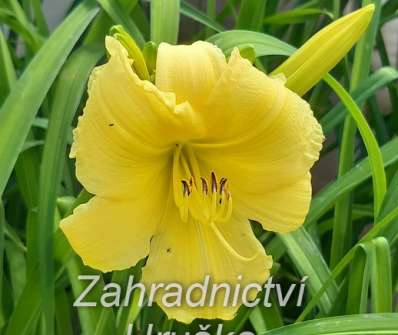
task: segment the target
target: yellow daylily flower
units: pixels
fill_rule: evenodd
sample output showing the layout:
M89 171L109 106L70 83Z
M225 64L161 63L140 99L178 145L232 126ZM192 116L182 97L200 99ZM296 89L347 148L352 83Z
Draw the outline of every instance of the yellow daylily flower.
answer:
M143 283L179 283L186 287L210 275L213 282L236 285L240 276L242 286L252 283L264 283L269 276L272 261L252 232L249 219L259 221L267 231L286 232L294 230L302 224L308 211L311 198L311 168L319 156L323 139L322 131L307 102L285 87L283 80L270 77L257 69L235 49L228 60L216 46L202 41L189 45L172 46L165 43L159 44L155 84L139 78L132 68L132 62L125 48L114 38L106 37L106 45L110 58L108 62L94 70L89 83L89 100L75 130L71 157L75 157L77 178L94 197L86 204L79 206L72 215L62 221L61 226L74 250L81 256L85 264L104 272L129 268L149 254L143 273ZM195 318L233 319L238 307L166 308L161 304L170 318L189 323Z

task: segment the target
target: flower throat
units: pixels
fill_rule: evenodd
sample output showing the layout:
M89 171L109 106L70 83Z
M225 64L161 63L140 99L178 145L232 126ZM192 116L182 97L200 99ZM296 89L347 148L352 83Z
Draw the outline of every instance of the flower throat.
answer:
M188 145L183 146L179 144L174 151L173 164L173 189L175 202L180 211L181 219L186 223L190 217L200 222L210 224L214 222L225 222L231 217L232 211L232 197L228 187L228 180L222 176L219 180L213 170L208 177L202 175L199 166L198 161L192 148Z

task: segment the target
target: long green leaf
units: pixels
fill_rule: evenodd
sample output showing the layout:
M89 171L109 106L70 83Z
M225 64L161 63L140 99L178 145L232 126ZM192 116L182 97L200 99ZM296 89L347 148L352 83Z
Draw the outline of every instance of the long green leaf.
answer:
M111 325L116 331L116 320L114 312L112 309L103 308L100 316L98 320L94 335L108 335L108 330ZM129 278L129 269L122 271L117 271L113 272L112 279L112 283L117 283L121 287L125 287L128 282ZM126 333L127 329L122 332Z
M10 316L5 335L31 335L35 325L40 315L40 310L42 305L39 281L39 268L35 267L28 279L20 298ZM56 260L62 264L66 264L72 259L73 253L63 233L58 229L54 234L54 250ZM75 199L70 208L66 211L65 216L70 215L75 208L81 204L87 202L91 197L91 195L84 191ZM71 278L71 283L78 281L77 276ZM94 325L91 329L95 329ZM95 325L95 319L93 323Z
M259 334L265 331L281 327L284 325L282 314L279 306L275 296L271 294L271 302L272 306L268 308L261 306L256 306L252 311L249 318L257 334Z
M13 295L14 301L18 301L23 291L24 287L26 283L26 268L25 253L15 244L7 240L5 244L5 252L8 265L10 268L10 274L11 284L13 291Z
M398 3L394 0L386 0L388 1L384 1L382 8L382 16L385 16L389 14L398 10Z
M16 75L9 49L7 42L1 30L0 31L0 79L1 77L0 86L0 106L9 92L16 80Z
M393 295L391 267L390 247L387 239L383 237L379 237L372 241L372 255L370 263L371 271L372 305L372 312L377 313L387 313L392 312L392 299Z
M96 0L101 5L104 10L112 19L116 24L120 24L124 26L124 27L131 35L135 40L137 44L141 47L143 47L145 40L140 31L134 22L128 14L128 11L125 11L123 7L116 1L108 0Z
M309 278L307 285L311 294L314 295L318 292L331 275L330 271L318 248L304 227L302 227L297 230L288 234L280 234L278 235L285 245L286 248L290 257L294 262L295 265L302 276L308 276ZM326 293L319 301L318 305L322 313L325 314L330 311L337 296L337 286L331 284Z
M92 46L82 48L70 58L60 75L54 90L54 95L52 111L42 158L40 176L40 184L38 214L40 224L38 246L39 244L39 258L40 274L45 286L43 293L42 301L46 302L45 307L54 297L53 256L53 249L52 242L54 222L54 214L56 206L56 200L61 181L64 161L62 158L64 157L66 150L68 131L85 89L88 77L92 69L104 53L103 46ZM48 307L54 310L54 305Z
M367 309L368 301L368 295L370 276L369 261L369 257L370 253L368 244L360 244L356 250L353 259L347 279L348 281L346 308L345 312L349 315L354 314L359 314L366 313Z
M379 89L394 81L398 80L398 71L391 67L383 67L374 73L361 83L357 89L352 92L352 96L356 103L360 104L376 93ZM343 122L346 115L345 113L346 111L344 105L341 103L332 108L320 121L324 134L329 134L334 128Z
M151 0L151 40L157 43L166 42L172 44L176 44L178 39L179 26L180 18L180 0Z
M215 21L216 23L217 9L217 0L207 0L206 11L207 17L211 20ZM215 33L211 30L213 29L206 29L206 39Z
M237 29L244 29L257 31L261 28L266 6L267 0L260 1L246 0L242 0L238 18L236 26Z
M375 42L380 16L381 6L381 0L365 0L361 3L365 6L371 4L375 4L375 11L370 25L367 31L358 43L355 49L354 61L350 84L350 90L351 92L357 89L361 82L367 78L369 72L372 55L371 51ZM352 221L350 216L352 203L352 194L348 194L337 201L335 209L334 226L332 239L331 258L330 263L333 268L336 265L349 247L349 242L348 238L351 234L352 226ZM357 129L360 125L351 113L346 116L339 152L339 162L338 175L341 176L351 169L354 165L355 161L355 142ZM380 208L384 196L385 190L382 189L380 183L377 183L377 179L374 179L374 209L376 216Z
M371 175L371 169L370 167L369 158L365 158L346 174L337 179L337 181L331 183L320 191L312 200L311 207L306 219L306 224L312 224L322 216L334 203L338 197L345 194L353 189L358 185L368 179ZM398 161L398 138L392 140L381 148L384 164L385 168Z
M380 210L387 188L387 184L382 154L379 147L376 139L370 127L358 106L346 90L335 79L328 75L325 79L326 83L334 90L346 107L359 130L366 147L369 157L369 161L372 173L375 212L376 214ZM338 225L335 217L331 258L331 263L333 266L338 263L344 253L345 249L344 246L345 234L347 234L347 228L339 222ZM345 197L344 197L345 201L350 201Z
M266 17L263 22L265 24L279 25L292 24L301 23L313 18L315 18L321 15L328 15L331 19L332 14L327 11L323 9L317 8L295 8L285 12L278 13L274 15Z
M384 202L379 215L379 219L383 218L392 210L398 206L398 170L397 170L389 185ZM382 232L382 235L388 239L389 243L393 243L393 242L398 236L398 220L395 223Z
M221 32L225 30L223 26L218 23L218 22L211 18L201 11L197 9L188 3L184 1L181 2L180 10L181 14L194 20L200 23L201 23L217 32Z
M274 37L262 33L243 30L231 30L214 35L208 39L209 42L215 44L227 54L231 52L233 48L249 44L253 46L256 52L256 57L271 55L291 55L295 50L295 48L284 42Z
M0 200L0 301L3 301L3 288L4 264L4 260L5 240L5 227L6 223L4 209L3 204ZM3 304L1 304L0 309L0 332L4 325L4 318L5 318L3 310Z
M32 0L32 7L35 20L37 24L38 30L43 36L47 36L49 34L49 30L48 25L46 21L46 19L42 9L42 5L40 0Z
M308 315L318 302L327 289L342 272L349 264L352 260L355 254L356 250L361 243L367 242L379 236L383 230L390 226L393 221L398 217L398 207L396 207L383 218L375 222L375 224L370 231L363 236L358 243L351 248L334 268L329 279L325 282L323 286L307 305L303 311L298 318L297 322L303 321L307 315Z
M66 20L62 23L37 54L16 84L0 110L0 132L1 136L0 149L0 157L2 157L0 164L0 193L3 193L7 182L29 130L35 115L43 100L66 58L79 38L99 10L91 0L87 0L74 10Z
M40 297L40 287L38 277L38 270L37 267L35 272L29 279L28 277L27 285L25 286L20 298L14 309L12 314L9 320L5 335L23 335L32 334L32 330L39 317L40 308L41 304Z
M390 334L388 335L398 334L398 313L393 313L389 314L368 314L348 316L344 316L307 321L305 322L283 327L263 333L265 335L288 335L292 334L297 335L349 335L382 334Z
M78 259L78 256L73 255L68 261L66 265L68 272L69 280L71 284L74 299L77 299L84 290L86 289L87 283L78 279L79 276L83 274L86 275L99 275L96 271L84 267L80 259ZM78 313L80 322L82 328L83 334L94 334L97 324L101 312L99 307L83 307L78 309ZM103 283L98 283L90 293L88 294L87 299L90 301L97 301L96 299L99 297L103 287ZM114 334L114 328L107 333Z
M57 327L56 327L58 335L73 335L73 324L70 306L70 302L68 298L67 294L64 289L58 289L56 296L56 323Z
M27 45L31 50L36 51L40 48L43 42L43 38L38 33L35 28L27 19L24 12L17 0L10 0L9 9L0 9L0 22L7 24L10 28L19 34Z

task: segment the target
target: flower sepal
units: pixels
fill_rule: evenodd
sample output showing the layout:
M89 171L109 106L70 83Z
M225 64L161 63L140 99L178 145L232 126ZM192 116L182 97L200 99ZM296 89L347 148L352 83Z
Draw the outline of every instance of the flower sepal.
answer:
M150 77L154 83L155 79L156 63L158 50L158 46L155 42L151 41L149 41L144 45L143 50L143 54Z
M245 45L241 45L238 47L240 55L244 58L250 61L253 65L256 59L256 52L254 46L251 44L243 44Z
M150 77L148 69L143 53L133 38L126 31L121 25L117 25L110 28L110 35L118 40L128 52L129 58L133 60L132 66L137 75L143 80L150 80Z

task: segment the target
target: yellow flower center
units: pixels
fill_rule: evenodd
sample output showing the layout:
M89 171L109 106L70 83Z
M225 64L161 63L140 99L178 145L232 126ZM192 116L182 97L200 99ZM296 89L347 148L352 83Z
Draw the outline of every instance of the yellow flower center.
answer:
M209 177L204 177L201 173L197 159L191 146L178 144L174 152L173 165L173 189L175 202L180 211L181 219L186 223L190 216L194 219L203 223L210 224L216 221L221 222L225 222L231 217L232 211L232 197L228 187L228 180L224 177L217 179L215 172L211 172Z

